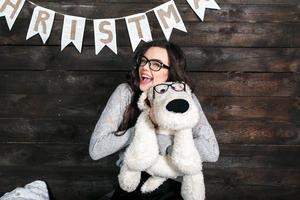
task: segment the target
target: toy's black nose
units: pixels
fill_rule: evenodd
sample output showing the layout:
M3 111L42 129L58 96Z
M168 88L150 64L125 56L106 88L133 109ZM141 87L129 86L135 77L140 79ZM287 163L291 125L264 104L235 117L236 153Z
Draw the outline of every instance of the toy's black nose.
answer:
M167 104L167 106L166 107L168 111L171 111L177 113L182 113L186 112L189 108L189 104L186 100L182 99L176 99L171 101Z

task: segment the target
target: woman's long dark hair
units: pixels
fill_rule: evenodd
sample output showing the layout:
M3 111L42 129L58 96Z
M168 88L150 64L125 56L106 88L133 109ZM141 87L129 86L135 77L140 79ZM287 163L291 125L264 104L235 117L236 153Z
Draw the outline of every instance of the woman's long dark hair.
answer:
M133 94L131 102L124 113L123 120L120 125L115 135L123 135L128 128L134 126L140 113L140 111L137 105L138 100L142 92L139 88L139 81L140 83L139 74L139 67L137 61L139 57L144 55L149 48L154 47L158 47L166 49L168 55L169 61L169 65L170 67L167 81L182 81L188 84L193 92L193 85L187 76L185 71L186 67L186 59L184 54L180 47L170 42L163 40L150 41L152 42L143 43L135 52L133 59L134 66L130 73L129 73L127 77L127 81L131 88L133 92ZM121 134L116 134L121 131Z

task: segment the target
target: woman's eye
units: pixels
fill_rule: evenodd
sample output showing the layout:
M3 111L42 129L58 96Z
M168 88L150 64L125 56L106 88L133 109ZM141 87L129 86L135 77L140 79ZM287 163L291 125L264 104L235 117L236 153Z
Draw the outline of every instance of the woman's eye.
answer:
M143 59L140 61L140 65L146 65L147 61L144 59Z
M156 68L160 68L160 63L156 62L152 62L152 66Z

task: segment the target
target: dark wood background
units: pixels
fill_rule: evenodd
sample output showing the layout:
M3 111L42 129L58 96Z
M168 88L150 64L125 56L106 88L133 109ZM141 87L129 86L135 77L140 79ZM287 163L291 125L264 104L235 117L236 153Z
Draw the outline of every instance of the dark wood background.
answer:
M204 164L207 199L300 199L300 75L300 0L217 0L222 10L206 10L205 22L200 22L185 0L175 0L176 4L187 28L188 34L174 30L170 40L181 45L187 56L189 73L197 86L196 93L214 130L220 146L220 157L218 162ZM106 48L95 57L92 21L87 21L82 54L78 53L74 46L70 46L60 53L60 41L63 17L56 15L52 34L46 45L42 44L41 39L37 36L27 41L25 39L34 6L26 3L15 23L13 29L9 32L4 18L0 18L0 195L38 179L48 182L57 200L98 199L113 188L119 170L115 165L117 154L98 161L92 161L88 153L89 139L99 116L114 88L120 83L125 81L125 75L130 68L131 48L124 19L117 21L117 30L118 56ZM39 5L66 14L94 18L122 17L146 11L168 1L164 0L145 1L141 0L53 0L49 1L31 0ZM153 13L148 14L154 39L164 38L163 34Z

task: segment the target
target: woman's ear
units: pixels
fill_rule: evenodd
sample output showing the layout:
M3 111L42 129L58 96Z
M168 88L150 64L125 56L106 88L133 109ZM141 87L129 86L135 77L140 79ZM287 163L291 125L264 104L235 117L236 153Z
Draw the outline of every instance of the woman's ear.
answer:
M147 91L145 91L140 95L137 105L138 103L138 108L143 111L148 110L150 110L150 103L147 97Z

